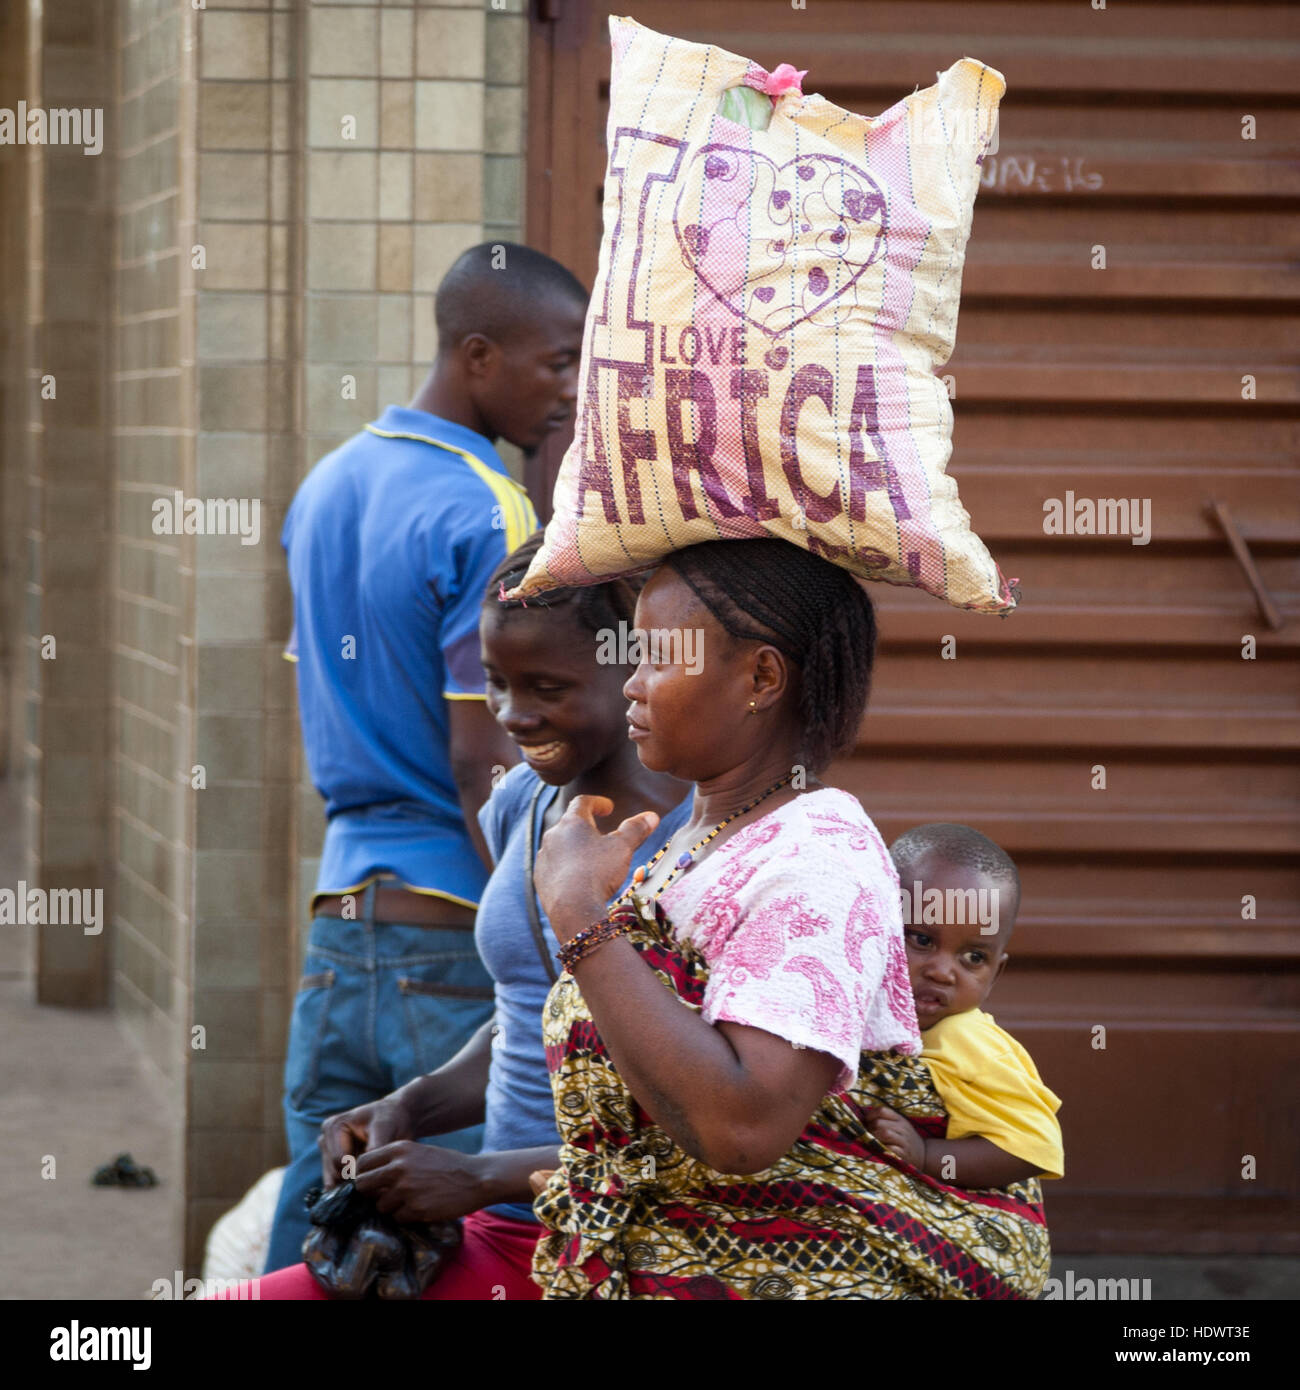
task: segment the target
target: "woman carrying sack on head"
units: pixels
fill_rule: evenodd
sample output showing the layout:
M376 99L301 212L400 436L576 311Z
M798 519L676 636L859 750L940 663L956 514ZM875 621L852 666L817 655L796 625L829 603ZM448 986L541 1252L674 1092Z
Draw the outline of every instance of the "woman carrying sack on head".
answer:
M610 809L600 797L576 797L542 843L534 877L566 968L548 998L542 1021L563 1148L534 1209L552 1233L538 1247L533 1272L546 1298L1033 1298L1048 1274L1048 1241L1036 1182L972 1194L907 1168L873 1137L864 1119L880 1103L918 1118L944 1115L924 1068L904 949L897 874L875 827L853 795L818 783L815 774L853 745L866 704L876 636L871 601L849 574L783 540L710 541L670 554L642 591L635 617L647 649L625 689L631 737L646 768L697 783L692 817L670 837L651 834L658 817L647 811L602 834L593 820ZM608 909L632 867L632 887Z

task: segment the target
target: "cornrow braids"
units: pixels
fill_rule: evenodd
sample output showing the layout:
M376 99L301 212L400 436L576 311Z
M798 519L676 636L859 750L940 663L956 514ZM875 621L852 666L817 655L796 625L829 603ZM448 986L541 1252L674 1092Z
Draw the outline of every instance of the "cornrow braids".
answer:
M562 607L570 609L574 618L584 629L596 634L620 624L633 625L637 598L646 576L618 579L592 585L557 589L526 598L508 599L503 595L521 581L542 544L544 533L540 528L506 558L493 574L484 593L484 604L499 612L538 608L548 609Z
M810 770L819 771L854 744L867 703L876 642L876 625L872 602L858 583L844 570L794 544L773 537L705 542L671 553L664 562L679 575L732 638L771 644L797 666L799 680L798 707L804 758Z

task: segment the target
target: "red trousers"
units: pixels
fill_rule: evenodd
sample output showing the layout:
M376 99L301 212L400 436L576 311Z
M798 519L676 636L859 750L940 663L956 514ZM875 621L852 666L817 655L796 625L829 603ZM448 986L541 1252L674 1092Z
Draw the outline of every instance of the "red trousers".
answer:
M480 1301L541 1299L541 1289L529 1277L534 1249L544 1229L536 1222L514 1220L484 1211L474 1212L462 1221L462 1242L445 1263L422 1297L427 1300ZM329 1297L311 1275L304 1263L262 1276L256 1283L256 1290L243 1295L264 1300L323 1300Z

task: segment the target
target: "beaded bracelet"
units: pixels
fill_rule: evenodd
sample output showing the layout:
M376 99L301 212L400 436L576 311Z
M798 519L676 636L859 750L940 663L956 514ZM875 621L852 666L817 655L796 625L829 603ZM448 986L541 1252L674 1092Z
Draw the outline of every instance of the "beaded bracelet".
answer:
M629 933L636 922L625 912L611 912L606 917L581 930L557 952L557 957L563 969L571 973L573 966L607 941Z

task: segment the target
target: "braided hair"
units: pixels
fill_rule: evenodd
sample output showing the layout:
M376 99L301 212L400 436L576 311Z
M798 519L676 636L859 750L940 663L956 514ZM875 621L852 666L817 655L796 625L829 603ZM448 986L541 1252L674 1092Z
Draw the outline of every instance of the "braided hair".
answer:
M521 581L542 544L544 533L540 528L503 561L491 577L484 596L485 605L497 613L532 608L568 608L581 627L595 634L623 623L632 628L637 598L646 576L612 580L587 586L556 589L528 598L507 599L503 595Z
M772 537L704 542L672 553L663 562L680 575L731 638L771 644L797 666L798 710L805 763L815 773L853 746L867 703L876 642L874 606L863 589L846 571L792 543Z

